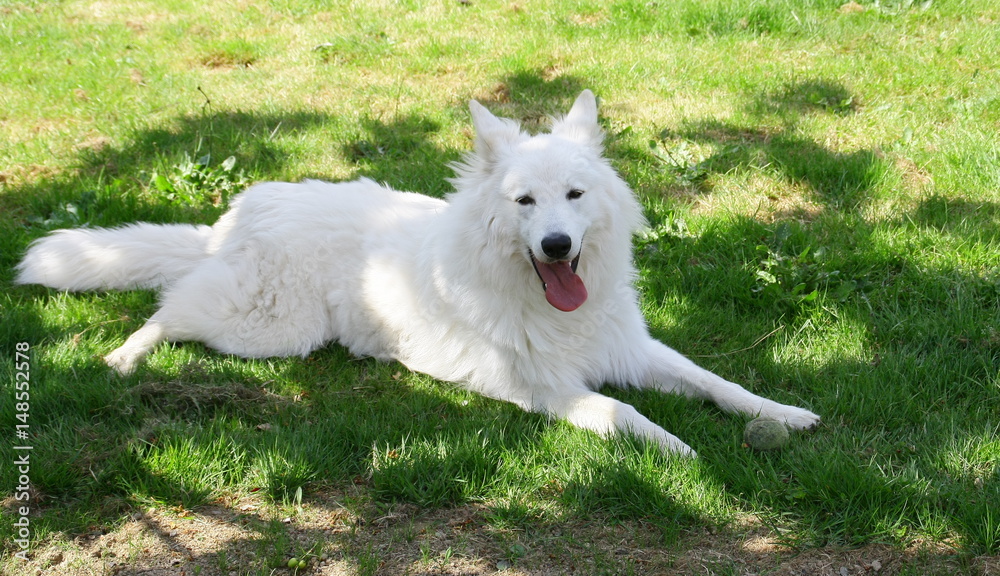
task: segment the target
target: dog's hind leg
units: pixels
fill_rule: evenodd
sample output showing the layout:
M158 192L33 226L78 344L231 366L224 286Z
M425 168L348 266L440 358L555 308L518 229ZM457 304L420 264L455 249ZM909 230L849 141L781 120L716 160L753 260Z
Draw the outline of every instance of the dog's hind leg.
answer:
M819 416L805 409L782 404L759 396L700 367L676 351L651 338L644 360L647 364L646 380L637 384L667 392L678 393L691 397L713 401L724 411L749 415L770 417L783 422L792 429L804 429L814 427L820 420Z
M643 416L632 406L592 391L581 389L542 399L535 398L531 409L563 419L578 427L593 431L605 437L615 433L630 433L639 438L657 443L665 452L673 452L683 456L695 457L696 453L687 445L679 439Z
M326 306L321 291L303 279L306 275L301 268L289 268L282 252L273 253L259 247L251 246L225 260L220 256L208 258L164 292L159 309L142 328L129 337L124 345L107 355L105 361L123 375L131 373L142 358L163 341L198 341L220 352L245 357L304 356L331 339Z
M132 373L139 362L158 344L168 339L168 335L165 326L159 317L163 313L157 312L141 328L130 336L123 345L105 356L103 361L122 375L128 375Z
M214 258L203 261L191 272L181 278L162 295L160 307L141 328L130 336L123 345L105 356L105 363L122 375L129 375L152 349L164 341L206 340L205 336L218 324L212 321L213 316L226 308L227 300L222 293L234 283L229 268L221 264L220 259ZM218 327L216 332L224 332L226 327Z

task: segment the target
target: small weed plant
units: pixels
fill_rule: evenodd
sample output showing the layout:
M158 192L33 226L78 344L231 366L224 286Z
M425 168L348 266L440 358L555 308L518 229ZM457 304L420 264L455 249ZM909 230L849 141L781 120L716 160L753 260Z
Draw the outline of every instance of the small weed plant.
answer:
M153 172L150 178L150 188L156 196L172 204L185 207L199 207L207 205L218 207L226 205L232 195L243 190L249 183L241 171L235 169L237 160L235 156L230 156L213 167L211 154L206 154L194 160L185 152L183 160L163 172Z

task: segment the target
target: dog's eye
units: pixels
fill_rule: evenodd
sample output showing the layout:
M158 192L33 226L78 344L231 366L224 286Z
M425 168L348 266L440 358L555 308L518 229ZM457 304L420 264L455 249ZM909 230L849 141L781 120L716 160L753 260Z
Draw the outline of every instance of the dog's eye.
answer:
M517 198L516 201L519 205L525 206L534 205L535 201L533 197L526 195Z
M577 189L571 189L567 194L567 198L571 200L577 199L581 197L584 193L584 191Z

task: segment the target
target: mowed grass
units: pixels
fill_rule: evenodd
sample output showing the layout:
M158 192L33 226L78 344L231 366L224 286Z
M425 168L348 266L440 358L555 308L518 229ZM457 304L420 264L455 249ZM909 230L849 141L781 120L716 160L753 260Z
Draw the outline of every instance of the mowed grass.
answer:
M152 505L193 507L261 490L280 503L330 490L356 490L376 509L405 501L429 508L480 502L494 528L523 530L580 517L645 521L668 547L682 532L731 526L754 514L792 546L931 543L967 555L1000 553L1000 10L994 1L863 4L864 12L840 8L841 1L316 2L308 0L197 3L167 2L0 2L0 317L1 461L14 459L15 345L29 343L33 527L36 539L113 525L134 509ZM781 453L756 454L741 445L744 420L694 401L644 392L607 390L691 444L701 458L679 461L626 438L606 440L371 359L356 359L334 344L303 359L241 360L189 343L161 346L135 376L119 379L99 361L156 310L151 292L72 294L12 284L13 268L30 241L56 228L147 221L213 222L233 193L252 181L370 177L395 187L440 196L449 191L447 165L471 147L470 97L538 131L585 87L600 95L609 157L645 205L650 227L635 243L644 308L653 334L708 368L767 397L808 407L825 418L818 431L796 435ZM14 496L18 474L3 465L0 482L3 497ZM5 512L0 539L11 554L14 529Z

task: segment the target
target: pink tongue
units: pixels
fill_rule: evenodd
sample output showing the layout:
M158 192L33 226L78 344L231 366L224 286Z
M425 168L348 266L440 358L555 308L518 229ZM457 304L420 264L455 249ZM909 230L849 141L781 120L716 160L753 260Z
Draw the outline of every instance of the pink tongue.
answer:
M545 285L545 295L548 302L554 307L562 311L573 311L583 304L588 296L585 285L578 275L573 271L569 262L564 261L547 264L536 260L537 269Z

